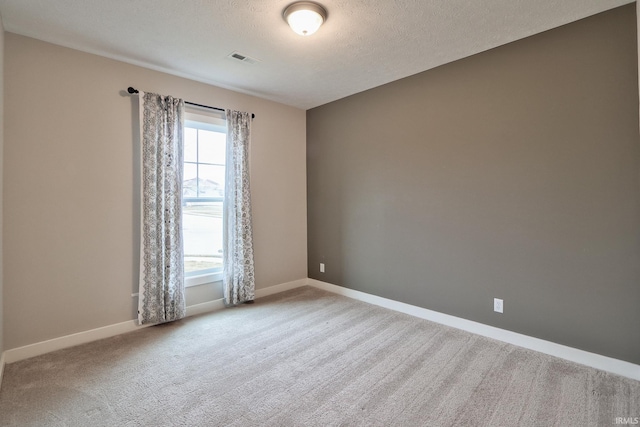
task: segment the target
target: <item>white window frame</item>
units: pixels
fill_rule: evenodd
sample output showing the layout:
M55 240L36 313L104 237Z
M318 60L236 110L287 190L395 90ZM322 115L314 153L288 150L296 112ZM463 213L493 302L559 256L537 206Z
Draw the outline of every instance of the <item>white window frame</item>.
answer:
M203 130L208 130L227 134L227 129L225 113L207 109L203 109L188 106L185 110L185 120L184 127L196 128ZM196 286L220 281L224 278L222 268L217 270L201 274L189 275L184 277L184 283L185 287Z

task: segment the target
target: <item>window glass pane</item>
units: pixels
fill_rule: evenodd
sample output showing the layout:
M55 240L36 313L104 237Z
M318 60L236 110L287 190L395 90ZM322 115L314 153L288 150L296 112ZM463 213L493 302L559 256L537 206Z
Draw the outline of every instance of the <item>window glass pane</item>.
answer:
M218 269L222 268L222 202L214 202L210 203L187 203L183 210L184 261L185 270L185 274L192 273L199 270L210 269Z
M211 202L210 198L222 198L224 193L226 136L224 122L215 126L207 121L203 122L197 120L185 123L185 129L183 197L188 198L183 205L183 236L185 276L194 276L212 274L222 269L222 201ZM200 198L200 202L193 200Z
M184 137L184 162L197 162L197 141L198 143L197 129L191 128L185 128Z
M183 197L197 197L198 182L197 181L197 164L193 163L184 163L183 182Z
M199 162L217 164L223 165L225 162L226 134L218 132L203 130L199 130Z
M199 197L222 197L224 194L225 166L219 166L207 165L199 164L199 185L200 183L199 192Z

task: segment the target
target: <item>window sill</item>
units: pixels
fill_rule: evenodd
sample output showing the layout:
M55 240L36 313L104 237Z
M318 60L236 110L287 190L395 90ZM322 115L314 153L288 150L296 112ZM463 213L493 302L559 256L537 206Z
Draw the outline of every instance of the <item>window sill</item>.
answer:
M196 276L186 277L184 281L185 287L197 286L199 285L211 283L219 281L222 281L222 272L213 273Z

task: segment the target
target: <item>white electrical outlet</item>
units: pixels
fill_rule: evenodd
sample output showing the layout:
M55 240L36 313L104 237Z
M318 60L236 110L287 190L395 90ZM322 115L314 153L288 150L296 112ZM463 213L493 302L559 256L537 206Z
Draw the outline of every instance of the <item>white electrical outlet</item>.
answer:
M494 311L499 313L503 313L503 301L502 299L494 298Z
M323 273L325 272L325 265L324 263L320 263L320 272Z

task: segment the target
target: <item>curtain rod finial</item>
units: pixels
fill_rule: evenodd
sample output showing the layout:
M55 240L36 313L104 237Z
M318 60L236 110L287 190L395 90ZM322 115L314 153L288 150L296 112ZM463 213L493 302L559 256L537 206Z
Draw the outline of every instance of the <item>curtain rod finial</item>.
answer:
M139 93L140 92L132 87L127 87L129 88L127 90L129 94Z

